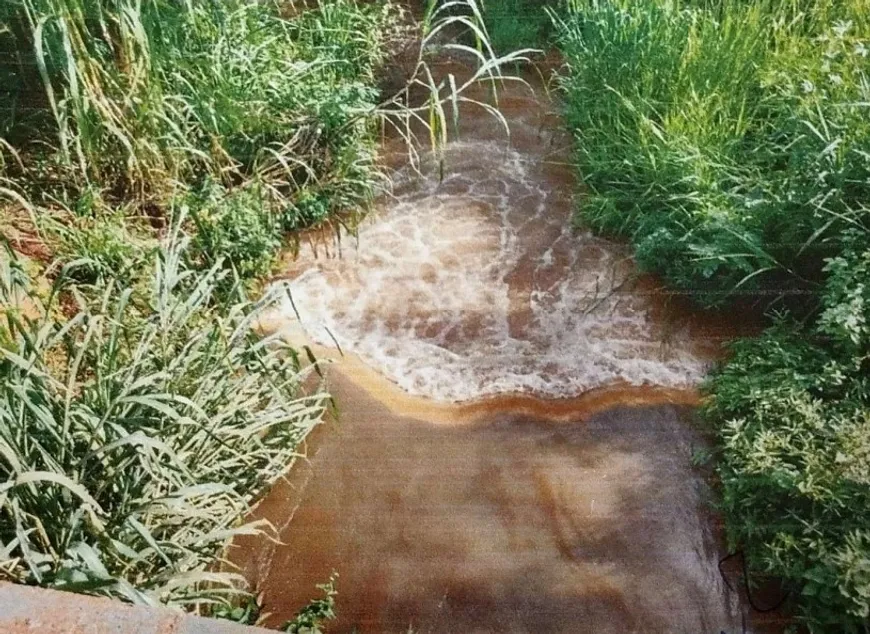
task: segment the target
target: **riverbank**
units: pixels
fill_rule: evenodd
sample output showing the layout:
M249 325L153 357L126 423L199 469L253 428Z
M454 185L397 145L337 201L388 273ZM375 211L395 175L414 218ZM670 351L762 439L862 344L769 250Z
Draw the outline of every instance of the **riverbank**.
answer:
M373 153L381 95L375 77L402 31L397 5L339 0L289 7L249 0L170 2L37 0L0 4L0 229L3 243L0 256L0 422L0 576L19 583L101 595L144 605L164 604L229 619L247 620L243 579L214 569L226 542L239 532L263 532L269 528L242 522L254 498L294 463L296 446L320 421L328 394L301 389L308 377L291 348L259 339L250 327L276 297L250 301L247 293L263 291L257 280L268 273L286 233L321 222L347 223L349 210L360 213L379 184Z

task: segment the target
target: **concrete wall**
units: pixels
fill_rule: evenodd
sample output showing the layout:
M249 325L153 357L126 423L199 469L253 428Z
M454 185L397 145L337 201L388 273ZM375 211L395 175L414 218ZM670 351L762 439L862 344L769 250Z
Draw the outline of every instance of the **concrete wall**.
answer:
M274 631L234 624L230 622L187 615L167 608L150 608L130 605L104 598L95 597L0 582L0 633L7 634L274 634Z

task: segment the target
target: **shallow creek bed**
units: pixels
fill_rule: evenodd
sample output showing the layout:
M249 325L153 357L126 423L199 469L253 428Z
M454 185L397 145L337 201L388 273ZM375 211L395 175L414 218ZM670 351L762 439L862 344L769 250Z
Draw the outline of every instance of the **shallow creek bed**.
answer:
M463 113L461 132L445 151L443 169L424 159L420 174L407 167L400 149L386 143L387 162L394 168L395 191L360 228L357 243L337 248L312 236L285 272L294 302L269 325L325 347L339 343L348 356L328 373L341 416L312 437L310 457L264 499L256 512L279 526L281 544L239 540L230 555L262 595L269 625L280 625L318 594L314 587L338 571L338 618L330 632L674 632L696 634L745 631L745 605L723 579L717 565L724 552L705 477L691 459L706 443L691 421L695 386L734 330L719 318L691 314L655 281L638 274L626 248L571 226L575 185L569 165L570 143L542 84L530 75L529 84L504 85L498 104L512 127L509 140L492 117L472 110Z

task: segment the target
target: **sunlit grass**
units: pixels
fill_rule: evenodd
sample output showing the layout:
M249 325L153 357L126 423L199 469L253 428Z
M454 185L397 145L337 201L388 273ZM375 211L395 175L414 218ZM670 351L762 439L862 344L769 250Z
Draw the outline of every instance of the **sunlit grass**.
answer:
M174 234L151 260L153 274L146 288L130 289L113 280L98 286L87 300L80 295L75 313L59 321L56 292L46 300L34 293L14 258L3 257L0 279L0 299L4 306L20 305L26 296L30 311L5 310L4 338L0 353L3 387L0 397L0 567L7 578L64 589L97 592L145 603L162 602L190 606L228 600L243 587L238 575L214 570L215 558L231 536L266 530L268 526L242 522L256 496L294 462L297 443L321 420L326 395L301 388L307 373L297 362L295 352L275 339L260 339L254 332L258 316L281 297L272 294L257 302L218 303L214 292L223 274L218 266L197 276L183 264L187 240Z
M848 3L767 1L747 3L733 0L711 3L658 1L632 2L576 2L566 14L555 13L560 44L572 70L562 83L568 96L567 118L577 140L577 163L589 193L580 211L583 220L604 231L631 237L637 248L640 265L663 273L673 284L695 292L702 303L721 304L729 295L757 291L768 283L787 289L812 287L819 279L823 256L834 252L843 221L867 196L865 147L870 134L865 104L868 93L860 44L866 32L863 0ZM840 33L837 25L852 18L851 26Z

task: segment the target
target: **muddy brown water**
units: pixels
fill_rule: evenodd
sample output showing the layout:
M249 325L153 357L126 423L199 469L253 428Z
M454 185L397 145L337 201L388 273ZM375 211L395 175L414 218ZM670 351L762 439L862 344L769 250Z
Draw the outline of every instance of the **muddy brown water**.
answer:
M279 528L280 544L240 539L230 554L262 596L268 625L281 625L318 594L314 586L338 571L338 620L329 625L329 632L712 633L744 631L745 604L723 581L716 564L723 554L719 524L709 510L710 488L691 458L707 442L691 422L698 397L694 388L727 339L748 328L723 316L695 314L635 269L627 248L571 226L575 185L569 163L570 143L541 84L531 77L535 93L522 86L504 86L499 105L512 127L509 141L495 121L481 112L465 112L460 136L446 149L443 179L437 166L424 160L419 174L407 168L393 143L384 146L397 186L360 228L358 242L342 249L312 238L284 275L295 303L270 317L268 327L315 346L327 357L337 341L347 355L327 373L341 416L312 434L305 459L263 499L256 512Z
M339 618L330 632L603 632L738 632L740 607L717 573L719 548L705 504L709 494L703 478L691 468L692 455L704 442L686 419L691 414L685 406L618 407L583 415L576 410L577 422L547 421L543 412L506 413L497 401L465 425L446 425L397 414L367 390L336 371L331 382L338 401L348 406L340 422L319 430L316 454L265 500L258 512L280 526L283 545L259 545L247 551L247 574L264 593L264 604L273 614L267 623L278 626L316 595L314 586L339 571Z
M530 393L549 398L568 398L612 382L685 388L698 384L721 345L736 329L720 316L697 317L655 279L638 273L627 245L605 240L572 223L577 185L571 163L571 142L542 84L529 75L530 86L510 84L501 87L498 104L510 126L510 139L496 118L470 106L463 114L461 130L444 151L443 174L431 156L424 156L417 174L395 142L385 146L395 188L359 229L357 241L345 240L341 252L328 242L303 240L300 256L285 268L294 304L285 306L282 317L294 323L298 313L304 331L315 343L351 351L409 393L445 401L464 401L505 393Z

